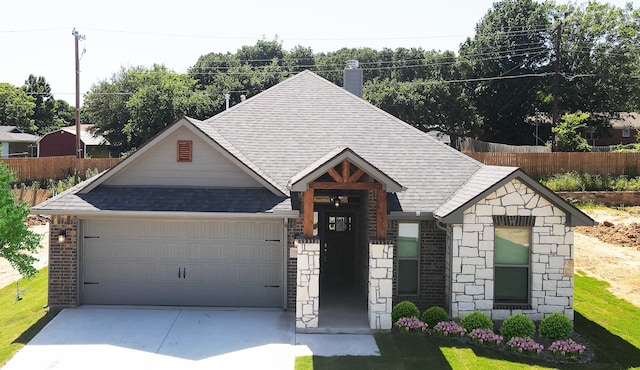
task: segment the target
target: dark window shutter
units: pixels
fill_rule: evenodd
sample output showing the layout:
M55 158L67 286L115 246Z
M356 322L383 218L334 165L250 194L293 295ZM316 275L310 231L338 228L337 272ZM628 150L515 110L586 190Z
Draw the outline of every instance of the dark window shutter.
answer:
M191 162L192 160L192 141L178 141L177 144L177 161L180 162Z

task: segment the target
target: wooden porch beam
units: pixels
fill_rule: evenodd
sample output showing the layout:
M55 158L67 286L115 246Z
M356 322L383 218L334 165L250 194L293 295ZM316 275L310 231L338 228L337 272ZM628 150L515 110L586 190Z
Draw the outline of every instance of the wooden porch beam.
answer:
M343 182L343 178L335 169L331 168L330 168L327 173L337 182Z
M347 182L351 183L355 183L358 179L364 175L364 171L362 169L358 169L357 171L350 176Z
M345 159L342 163L342 178L344 182L347 182L350 177L350 163L349 161Z
M314 204L314 189L310 188L303 193L303 236L306 238L313 238Z
M387 228L387 193L385 189L376 189L376 235L377 239L382 240L386 240Z
M372 182L357 182L349 183L327 182L314 182L309 184L309 189L315 189L338 190L375 190L382 189L382 185L380 183Z

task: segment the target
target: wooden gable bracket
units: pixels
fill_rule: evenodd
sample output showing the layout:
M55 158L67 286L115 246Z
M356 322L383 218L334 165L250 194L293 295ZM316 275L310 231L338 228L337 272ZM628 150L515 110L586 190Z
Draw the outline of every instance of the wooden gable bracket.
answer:
M304 237L309 238L313 237L314 189L337 190L376 190L376 237L381 240L386 239L387 227L387 193L380 182L356 182L364 175L364 171L358 168L352 175L350 170L351 163L345 159L342 163L341 174L332 167L326 173L336 182L311 182L307 190L303 192L303 233Z

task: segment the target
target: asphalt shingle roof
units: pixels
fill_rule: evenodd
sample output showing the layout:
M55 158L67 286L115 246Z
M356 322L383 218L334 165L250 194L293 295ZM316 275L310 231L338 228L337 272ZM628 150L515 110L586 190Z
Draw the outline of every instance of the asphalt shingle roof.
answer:
M405 187L406 191L397 194L400 210L407 212L432 212L465 182L482 164L462 154L328 81L309 71L305 71L204 122L210 125L238 151L284 188L292 177L332 151L337 147L349 148Z
M518 168L486 166L459 152L311 72L305 71L205 121L190 119L185 121L193 125L284 195L290 195L287 184L302 173L307 173L315 163L334 155L336 151L349 149L406 189L389 197L388 208L390 212L435 213L438 217L447 215L514 172ZM68 210L72 212L103 210L222 212L270 212L291 210L291 201L266 189L225 189L121 188L100 186L98 178L98 187L80 194L85 185L64 193L34 208L36 212Z

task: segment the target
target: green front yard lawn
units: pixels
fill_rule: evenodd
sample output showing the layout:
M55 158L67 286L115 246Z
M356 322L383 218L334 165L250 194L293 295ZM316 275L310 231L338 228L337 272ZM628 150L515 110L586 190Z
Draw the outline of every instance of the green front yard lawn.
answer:
M55 313L43 308L47 301L47 286L48 268L43 268L31 279L20 279L19 285L21 299L16 301L16 287L14 283L0 289L0 366L2 366L54 317Z
M596 355L595 363L579 365L566 365L547 363L534 358L530 359L478 346L463 344L459 342L436 336L424 336L395 333L377 335L376 339L382 355L378 357L301 357L296 359L296 370L349 369L490 369L549 369L553 368L584 369L617 369L640 368L640 308L616 297L607 290L608 283L587 277L579 272L575 275L575 295L574 302L576 311L575 329L593 345Z

